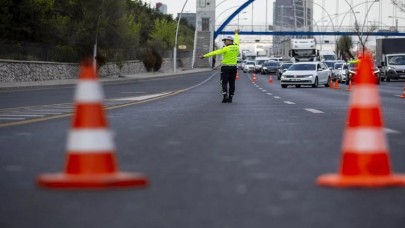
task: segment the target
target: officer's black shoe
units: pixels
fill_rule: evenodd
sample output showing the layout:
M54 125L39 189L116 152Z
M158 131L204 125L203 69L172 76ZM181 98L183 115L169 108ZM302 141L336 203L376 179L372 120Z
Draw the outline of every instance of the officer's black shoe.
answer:
M224 94L223 97L222 103L227 103L228 102L228 98L226 94Z
M232 101L233 95L230 95L228 99L228 103L232 103Z

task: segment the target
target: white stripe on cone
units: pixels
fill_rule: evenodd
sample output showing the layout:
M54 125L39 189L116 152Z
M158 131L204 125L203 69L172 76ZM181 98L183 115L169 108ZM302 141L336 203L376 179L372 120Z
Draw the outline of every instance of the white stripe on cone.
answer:
M375 85L357 85L353 91L353 93L350 98L350 104L359 107L378 107L380 104L380 100L378 92Z
M343 145L343 151L348 151L362 153L388 152L388 147L386 143L386 136L384 130L381 128L360 128L349 128L345 131Z
M79 82L76 89L75 96L75 102L86 103L103 102L104 98L103 91L100 84L97 80L79 80Z
M84 153L97 153L101 151L111 151L115 150L115 146L112 139L112 135L110 131L105 129L86 129L84 130L71 130L68 137L67 144L67 148L68 152L72 151Z

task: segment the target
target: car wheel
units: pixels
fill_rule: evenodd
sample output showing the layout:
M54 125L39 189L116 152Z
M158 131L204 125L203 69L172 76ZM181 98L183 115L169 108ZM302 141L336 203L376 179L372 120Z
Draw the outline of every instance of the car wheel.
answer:
M313 89L314 88L317 88L318 86L318 77L316 77L314 83L315 84L312 84Z
M296 88L300 88L302 86L300 85L295 85Z
M288 85L281 85L282 88L287 88Z
M385 78L387 82L390 82L390 78L387 76L389 75L385 75Z

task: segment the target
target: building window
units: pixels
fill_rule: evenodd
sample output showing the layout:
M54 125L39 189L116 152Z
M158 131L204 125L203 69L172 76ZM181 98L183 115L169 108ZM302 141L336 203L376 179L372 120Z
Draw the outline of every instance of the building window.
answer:
M206 0L199 0L199 7L201 8L205 8L206 6Z

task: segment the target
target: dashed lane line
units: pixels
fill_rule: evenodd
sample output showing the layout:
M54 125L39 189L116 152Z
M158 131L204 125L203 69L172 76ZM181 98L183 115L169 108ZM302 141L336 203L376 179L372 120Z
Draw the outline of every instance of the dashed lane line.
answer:
M284 101L284 103L292 105L297 103L295 103L290 101L289 101Z
M384 132L388 134L401 134L401 132L393 129L388 128L384 128Z
M278 96L274 96L275 99L280 99L282 98Z
M313 113L319 114L320 113L325 113L322 111L314 109L306 108L305 110L310 112Z

